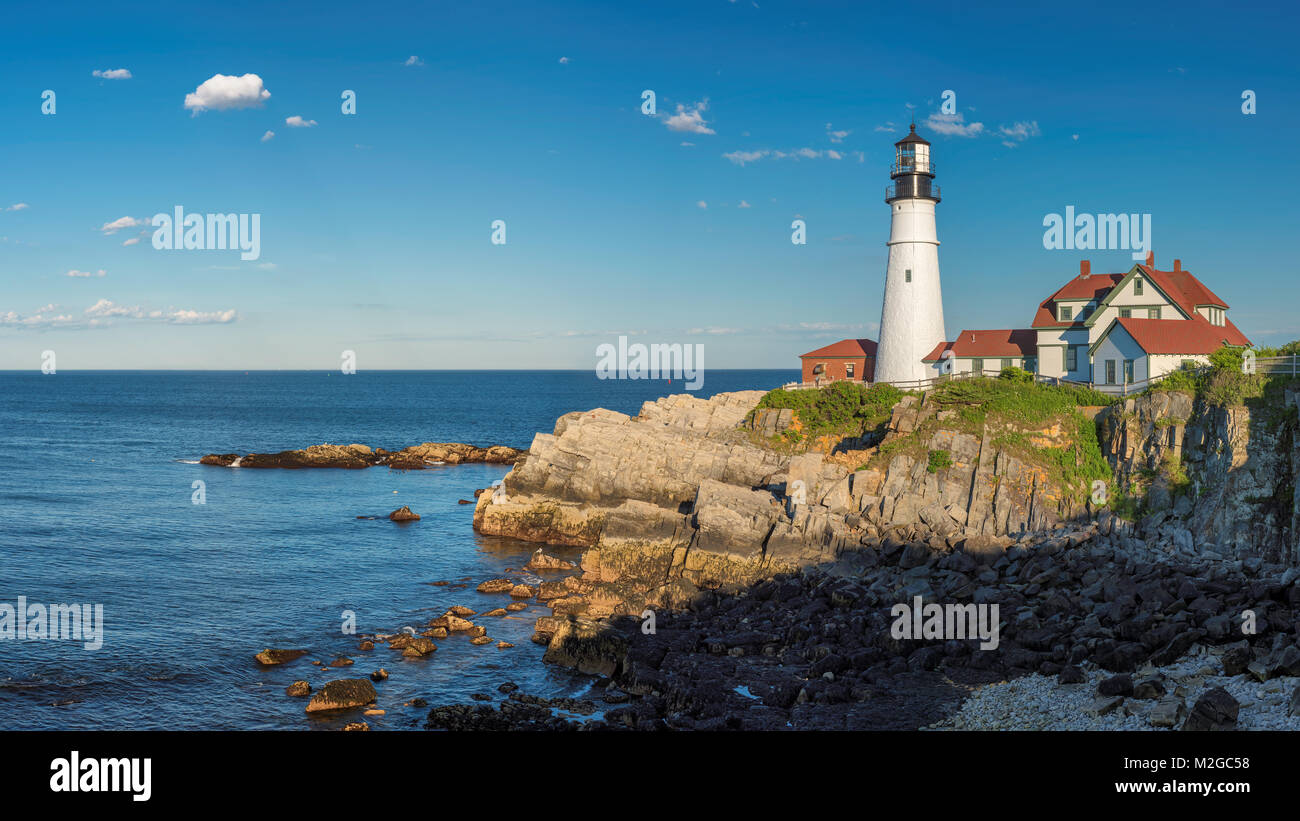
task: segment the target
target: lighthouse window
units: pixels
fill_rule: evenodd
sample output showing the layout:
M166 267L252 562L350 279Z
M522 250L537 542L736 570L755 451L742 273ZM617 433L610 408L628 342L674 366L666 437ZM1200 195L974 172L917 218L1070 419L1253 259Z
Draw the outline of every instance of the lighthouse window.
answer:
M909 283L912 281L912 269L905 269L905 281Z

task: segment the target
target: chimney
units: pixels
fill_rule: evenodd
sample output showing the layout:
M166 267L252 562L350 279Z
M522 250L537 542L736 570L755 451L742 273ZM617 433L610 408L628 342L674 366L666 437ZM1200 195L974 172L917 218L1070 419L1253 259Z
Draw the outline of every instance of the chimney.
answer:
M1086 277L1090 275L1090 260L1081 260L1080 265L1080 277Z
M1145 264L1149 268L1154 269L1154 251L1149 251L1147 255Z
M1173 272L1182 272L1181 263L1181 259L1175 259L1173 265Z

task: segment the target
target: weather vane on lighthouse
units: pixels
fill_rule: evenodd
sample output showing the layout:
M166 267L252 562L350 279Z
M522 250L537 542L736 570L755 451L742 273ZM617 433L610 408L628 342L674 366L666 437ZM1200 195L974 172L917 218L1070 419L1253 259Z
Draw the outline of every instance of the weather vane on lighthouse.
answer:
M934 182L935 174L930 152L931 144L917 134L913 122L907 135L895 144L895 160L891 168L892 183L886 189L885 200L891 207L889 250L875 373L875 382L912 382L926 379L931 373L921 359L946 338L941 293L935 208L940 199L940 189Z

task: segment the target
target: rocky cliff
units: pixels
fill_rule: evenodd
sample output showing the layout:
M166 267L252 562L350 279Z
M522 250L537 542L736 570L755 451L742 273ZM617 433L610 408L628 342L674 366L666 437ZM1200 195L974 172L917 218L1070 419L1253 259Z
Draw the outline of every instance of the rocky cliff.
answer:
M1248 405L1219 405L1185 391L1160 391L1148 393L1109 407L1097 418L1103 452L1114 469L1116 490L1130 499L1143 517L1140 523L1143 535L1186 555L1209 552L1238 557L1254 556L1293 565L1300 561L1300 500L1295 495L1296 478L1300 473L1300 452L1296 436L1297 394L1291 389Z
M975 424L935 398L907 396L895 407L882 439L868 445L869 436L814 443L824 449L805 452L781 446L781 433L798 419L788 411L754 412L762 391L721 394L707 401L681 394L646 403L636 417L601 409L562 416L551 434L537 434L527 456L505 477L501 489L479 496L473 523L480 532L585 548L580 610L594 616L640 612L644 606L674 606L701 589L734 590L774 574L835 561L847 549L924 541L936 549L995 550L1012 542L1008 535L1050 530L1086 517L1085 485L1026 455L1070 446L1069 423L1019 427L992 415Z

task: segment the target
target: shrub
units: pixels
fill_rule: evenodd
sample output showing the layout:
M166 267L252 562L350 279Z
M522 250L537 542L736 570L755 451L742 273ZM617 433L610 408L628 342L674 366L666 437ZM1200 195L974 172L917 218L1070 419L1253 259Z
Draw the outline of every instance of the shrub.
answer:
M867 389L859 383L838 380L823 388L811 390L775 390L768 393L759 402L756 408L789 409L794 411L802 427L802 438L807 439L823 435L860 436L888 420L892 408L904 394L898 389L888 384L877 384Z
M1018 367L1013 366L1002 369L999 375L999 379L1017 383L1029 384L1034 382L1034 374L1028 371Z

